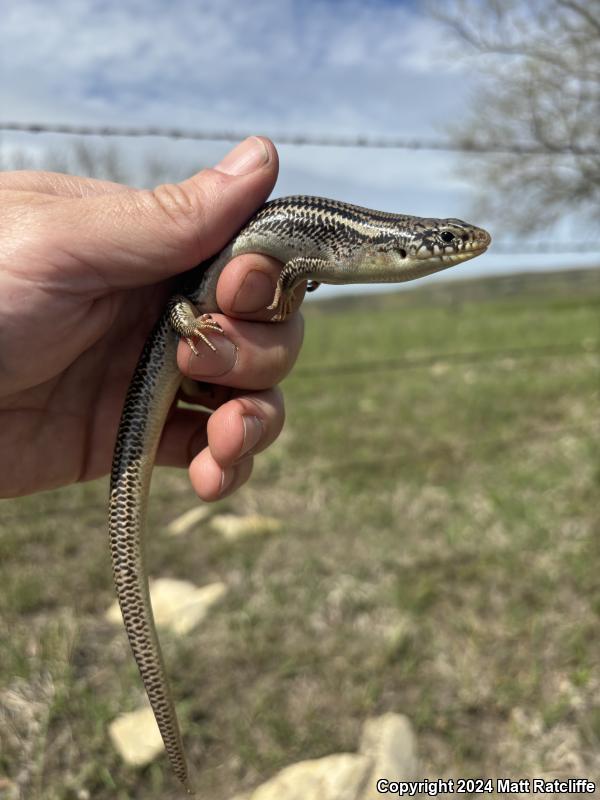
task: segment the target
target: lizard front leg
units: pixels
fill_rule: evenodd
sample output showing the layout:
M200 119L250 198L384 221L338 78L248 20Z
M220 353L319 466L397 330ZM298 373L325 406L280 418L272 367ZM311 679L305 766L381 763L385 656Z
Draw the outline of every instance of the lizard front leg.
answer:
M183 295L175 295L169 300L167 309L171 326L176 333L185 340L195 355L199 354L194 342L194 338L200 338L211 350L216 351L215 347L204 332L223 333L222 327L214 320L210 314L203 314L196 317L197 311L193 303Z
M283 321L291 311L294 298L294 293L297 286L306 280L310 281L309 291L315 290L319 284L317 280L320 272L331 272L331 263L323 259L307 257L298 257L290 260L284 266L278 280L273 301L267 308L276 311L271 321Z

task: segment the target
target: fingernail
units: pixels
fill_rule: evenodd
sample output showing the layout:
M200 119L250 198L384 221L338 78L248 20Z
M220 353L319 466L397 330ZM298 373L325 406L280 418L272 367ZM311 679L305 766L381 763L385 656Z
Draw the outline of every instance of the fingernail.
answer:
M245 279L239 288L233 300L232 310L239 313L250 313L265 309L272 300L274 292L274 286L270 278L263 272L253 268L247 275Z
M234 467L222 469L220 491L219 489L219 494L221 494L227 490L232 483L234 479L236 472Z
M237 347L223 335L211 336L211 342L215 348L214 352L209 347L200 345L198 355L190 353L189 367L190 377L198 379L221 376L231 371L237 362L238 354Z
M261 419L253 415L243 415L242 419L244 430L244 436L240 454L240 456L244 455L251 451L259 442L263 434L263 424Z
M259 137L253 136L243 141L227 154L215 168L217 170L226 174L238 176L248 174L262 166L268 162L270 155L269 151L265 143Z

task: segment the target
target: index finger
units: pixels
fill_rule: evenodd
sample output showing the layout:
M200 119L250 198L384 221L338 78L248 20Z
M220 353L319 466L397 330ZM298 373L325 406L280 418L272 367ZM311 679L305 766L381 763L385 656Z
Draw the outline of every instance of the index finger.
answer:
M273 300L278 279L283 265L275 259L262 254L245 254L236 257L229 262L220 275L217 286L217 301L220 309L228 316L247 320L270 321L275 313L267 308ZM295 291L292 310L296 311L300 306L306 289L302 286Z

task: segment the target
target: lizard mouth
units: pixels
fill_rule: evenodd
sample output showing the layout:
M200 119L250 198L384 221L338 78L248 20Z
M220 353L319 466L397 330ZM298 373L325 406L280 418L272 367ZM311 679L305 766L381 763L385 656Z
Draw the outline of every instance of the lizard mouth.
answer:
M483 229L478 229L472 232L470 239L466 241L460 242L459 246L452 244L441 245L437 243L432 245L428 244L422 244L413 256L420 260L430 260L449 265L468 260L477 256L485 252L491 243L491 237L489 233Z
M488 244L482 245L478 244L466 249L449 253L443 253L438 255L437 257L441 263L449 264L460 263L475 257L481 254L487 250Z
M449 246L445 247L443 252L439 253L434 252L438 245L435 246L432 256L439 259L441 263L448 264L456 264L473 258L485 252L491 243L491 236L485 229L476 229L472 234L472 238L461 245L460 249Z

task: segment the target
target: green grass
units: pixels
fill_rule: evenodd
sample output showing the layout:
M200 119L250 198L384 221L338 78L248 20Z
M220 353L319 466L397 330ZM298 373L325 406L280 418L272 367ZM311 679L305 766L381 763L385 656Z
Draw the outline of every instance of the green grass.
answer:
M300 363L285 385L289 421L279 443L258 459L252 483L216 509L262 513L286 520L285 534L227 543L209 531L173 539L160 534L167 522L196 503L184 473L159 469L153 486L149 563L152 574L206 582L226 580L230 592L204 625L181 641L163 637L190 758L198 768L200 796L223 800L260 782L291 761L355 748L364 718L391 710L408 714L417 731L424 776L575 774L600 779L600 613L599 412L600 282L598 271L427 286L411 292L311 304L306 310L307 336ZM126 640L102 619L113 597L105 528L106 481L3 503L0 514L0 775L18 783L28 800L175 798L179 794L163 759L142 772L123 767L109 742L106 726L119 712L137 707L142 694Z

